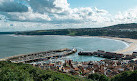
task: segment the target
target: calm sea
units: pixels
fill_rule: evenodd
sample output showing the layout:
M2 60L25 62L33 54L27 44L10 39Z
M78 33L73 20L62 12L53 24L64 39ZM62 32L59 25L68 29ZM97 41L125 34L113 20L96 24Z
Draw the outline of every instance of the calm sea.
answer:
M96 37L87 37L73 36L75 37L69 36L26 36L8 35L0 35L0 58L8 57L11 56L15 55L31 53L36 52L51 50L57 49L68 48L72 48L74 47L78 49L78 51L93 51L100 50L111 51L116 51L122 49L123 49L127 46L124 42L116 40L109 39ZM65 57L71 59L75 61L90 61L90 60L94 61L98 61L104 59L102 58L95 57L89 56L78 56L78 54L77 53L72 55Z

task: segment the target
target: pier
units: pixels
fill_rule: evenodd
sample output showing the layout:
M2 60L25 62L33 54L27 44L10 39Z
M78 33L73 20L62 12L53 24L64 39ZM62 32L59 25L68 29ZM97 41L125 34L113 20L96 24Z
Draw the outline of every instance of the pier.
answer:
M102 50L97 50L99 51L91 52L79 52L78 55L92 56L102 57L105 58L113 60L125 59L128 60L126 59L131 59L136 58L132 55L129 57L131 58L127 58L130 56L127 57L126 55L112 52L106 52Z
M44 61L49 59L53 57L56 58L63 57L64 56L68 56L69 55L77 52L77 49L73 49L63 48L65 49L53 50L48 51L33 53L29 54L25 54L19 55L14 56L2 59L0 61L10 61L14 63L29 63L33 62Z

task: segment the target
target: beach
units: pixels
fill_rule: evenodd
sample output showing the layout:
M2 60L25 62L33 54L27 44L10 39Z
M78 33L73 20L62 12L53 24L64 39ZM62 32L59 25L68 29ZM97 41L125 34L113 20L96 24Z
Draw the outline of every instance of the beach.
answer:
M116 51L116 53L120 53L124 54L131 55L132 53L137 51L137 39L123 38L112 37L104 36L95 36L97 37L106 38L110 39L119 40L127 43L128 45L129 46L124 49Z

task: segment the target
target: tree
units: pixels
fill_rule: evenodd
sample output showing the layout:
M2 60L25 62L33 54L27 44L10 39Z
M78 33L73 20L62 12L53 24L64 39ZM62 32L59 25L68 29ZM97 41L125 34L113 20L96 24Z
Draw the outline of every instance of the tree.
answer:
M135 77L134 76L131 76L133 73L131 71L127 71L120 74L119 74L113 77L111 80L111 81L137 81L137 80L134 80ZM133 78L131 79L131 77ZM134 75L137 76L137 75ZM133 79L133 80L132 80Z
M95 74L91 74L88 76L88 80L89 79L100 81L109 81L109 78L107 76L100 74L96 73Z

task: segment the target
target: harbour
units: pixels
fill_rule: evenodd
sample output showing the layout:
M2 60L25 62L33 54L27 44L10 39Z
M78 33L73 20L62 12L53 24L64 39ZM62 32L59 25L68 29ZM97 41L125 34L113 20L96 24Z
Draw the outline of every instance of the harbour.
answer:
M71 49L65 48L63 49L55 50L51 50L43 52L33 53L29 54L25 54L9 57L5 58L0 60L1 61L10 61L14 63L28 63L42 61L47 60L53 57L56 58L67 56L69 55L77 52L77 49L73 48L75 49Z
M137 81L137 6L137 0L131 0L127 1L123 0L85 0L87 1L81 0L0 0L0 81Z
M0 59L17 55L27 54L45 51L60 49L66 48L70 48L74 47L75 48L79 51L94 51L98 50L98 49L107 51L111 52L115 52L115 51L124 49L127 45L121 41L117 41L108 39L105 39L97 37L86 37L74 36L76 37L70 36L27 36L9 35L0 35L1 39L0 46ZM69 55L65 57L68 59L72 59L74 61L99 61L105 59L103 58L91 56L79 56L78 53L74 53L73 55Z
M136 59L137 55L137 52L133 52L132 54L126 54L111 52L107 52L103 50L100 50L92 52L88 51L80 51L78 54L78 55L83 56L93 56L100 57L112 60L129 60Z
M127 54L115 52L118 50L121 50L125 48L125 43L118 41L107 39L98 38L90 37L77 37L77 39L74 37L67 37L59 36L53 36L54 40L51 40L52 38L52 36L36 36L28 37L26 36L22 38L31 38L31 42L25 40L24 39L22 43L24 43L24 40L28 45L30 44L35 46L30 46L31 48L36 47L37 50L39 46L39 45L43 45L39 48L42 48L42 46L46 46L44 43L48 44L49 43L54 48L49 48L50 50L41 51L32 53L21 54L13 55L13 56L2 59L0 60L3 61L9 61L13 63L21 63L33 65L35 67L39 67L40 69L57 71L58 72L67 73L72 75L76 75L84 77L88 76L90 74L94 73L98 73L103 74L109 77L111 77L117 74L124 72L124 71L135 70L137 69L136 62L137 64L137 53L133 50L132 49L133 53L131 54L132 53ZM62 44L57 44L57 48L55 45L56 45L56 41L60 41L62 40L64 41L60 43ZM67 42L70 45L72 44L76 47L72 49L69 49L73 47L74 46L66 46ZM16 36L14 40L19 38L20 39L23 37L21 36ZM62 47L67 47L69 48L58 49ZM117 47L120 46L121 46L124 45L121 49ZM104 48L107 47L106 49L101 49L100 45L101 46ZM44 37L46 40L46 42L44 41L43 40ZM47 42L47 39L50 39L50 41ZM93 50L90 49L92 48L97 48ZM18 44L16 45L20 47L20 44ZM47 46L46 48L50 47L47 44ZM35 40L35 41L33 44L32 41ZM26 46L28 51L28 49L29 47ZM44 42L40 43L42 39L42 41ZM22 52L18 50L17 52ZM79 39L81 40L83 41L79 41ZM37 39L37 40L35 39L36 37ZM38 44L38 45L36 44L37 42ZM91 41L88 40L93 40ZM102 42L99 41L104 41ZM93 44L96 43L95 45ZM103 43L104 45L101 44ZM77 44L76 46L74 45ZM98 48L95 47L100 47ZM17 47L16 50L18 49ZM114 49L112 50L109 49ZM97 51L94 50L99 50ZM130 65L133 64L132 66ZM107 68L105 69L102 68Z

